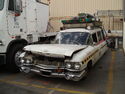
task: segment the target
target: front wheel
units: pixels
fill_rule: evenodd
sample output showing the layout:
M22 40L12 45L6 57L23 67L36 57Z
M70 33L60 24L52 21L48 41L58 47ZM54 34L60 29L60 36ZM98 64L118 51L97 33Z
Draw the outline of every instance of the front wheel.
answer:
M11 50L11 52L10 50L8 54L7 55L7 69L8 69L13 72L19 72L19 66L18 68L19 64L19 58L20 54L24 51L22 50L24 46L23 44L17 44L13 46Z
M85 70L85 77L84 75L83 79L86 79L88 75L88 74L92 68L92 61L90 61L90 63L89 61Z

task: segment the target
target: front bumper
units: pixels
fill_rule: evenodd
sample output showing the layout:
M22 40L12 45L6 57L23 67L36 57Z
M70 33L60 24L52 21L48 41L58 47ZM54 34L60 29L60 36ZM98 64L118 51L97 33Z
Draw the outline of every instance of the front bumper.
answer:
M41 75L47 77L55 77L64 78L68 80L78 81L82 79L86 74L86 71L85 70L79 71L70 71L63 67L59 68L59 67L52 66L38 65L26 64L21 66L21 71L22 71L26 73L33 72Z

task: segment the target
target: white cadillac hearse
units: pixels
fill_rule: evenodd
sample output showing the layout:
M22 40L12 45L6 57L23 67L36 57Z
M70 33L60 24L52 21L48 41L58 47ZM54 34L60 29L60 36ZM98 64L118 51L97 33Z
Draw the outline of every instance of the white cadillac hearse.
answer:
M88 72L97 61L106 51L108 49L106 40L107 40L106 34L104 30L100 28L84 29L77 28L73 29L68 29L60 31L57 35L54 42L51 44L39 44L31 45L24 47L24 51L20 56L20 61L17 65L19 66L22 71L26 73L33 72L37 73L43 76L50 77L63 77L67 79L68 80L78 81L84 77L85 77Z

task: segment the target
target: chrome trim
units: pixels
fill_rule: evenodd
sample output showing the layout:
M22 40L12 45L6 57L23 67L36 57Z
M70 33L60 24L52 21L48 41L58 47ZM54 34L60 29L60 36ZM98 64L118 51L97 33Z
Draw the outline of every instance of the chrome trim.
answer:
M51 64L50 66L48 65L39 66L41 65L43 64L40 64L40 65L33 65L36 67L42 69L57 69L59 68L56 66L52 66ZM60 68L58 69L64 69L66 68L62 67Z
M64 78L68 80L78 81L82 79L83 77L84 75L85 77L86 71L85 70L79 71L70 71L64 68L60 68L56 67L52 66L54 67L50 66L52 67L46 67L38 65L29 65L28 67L28 63L25 68L25 66L24 64L21 68L21 72L22 71L26 73L33 72L46 77L55 77ZM58 69L56 70L61 69L67 70L65 71L67 72L55 73L51 72L54 70ZM49 73L47 75L43 73L42 75L42 72ZM75 72L77 73L74 73Z
M86 72L84 69L80 74L76 75L71 73L66 75L65 78L65 79L69 80L78 81L80 80L85 76Z

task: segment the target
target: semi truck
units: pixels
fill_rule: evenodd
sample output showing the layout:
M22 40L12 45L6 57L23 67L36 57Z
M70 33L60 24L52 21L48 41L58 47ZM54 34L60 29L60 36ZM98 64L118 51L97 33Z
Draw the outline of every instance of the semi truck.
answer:
M46 32L49 18L49 8L48 4L40 2L40 0L0 0L0 65L6 64L8 69L12 70L13 71L18 71L18 67L16 66L18 62L18 56L19 56L21 52L23 47L28 44L33 43L40 41L42 32Z
M123 26L123 50L125 54L125 0L123 0L123 11L124 15Z

